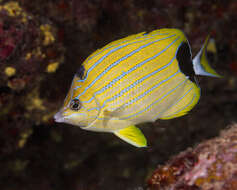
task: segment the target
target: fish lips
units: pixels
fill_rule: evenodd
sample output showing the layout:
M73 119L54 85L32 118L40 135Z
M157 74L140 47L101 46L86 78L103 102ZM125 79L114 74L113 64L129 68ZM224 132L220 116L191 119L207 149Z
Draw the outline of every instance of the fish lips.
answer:
M76 124L72 122L71 123L69 119L68 121L66 116L65 118L62 113L64 112L62 111L57 112L54 116L54 118L55 122L62 123L67 123L72 125L76 125ZM88 126L81 125L77 125L82 128L84 128Z
M54 116L54 119L55 121L60 123L65 122L65 120L63 116L62 117L62 112L61 111L57 112Z

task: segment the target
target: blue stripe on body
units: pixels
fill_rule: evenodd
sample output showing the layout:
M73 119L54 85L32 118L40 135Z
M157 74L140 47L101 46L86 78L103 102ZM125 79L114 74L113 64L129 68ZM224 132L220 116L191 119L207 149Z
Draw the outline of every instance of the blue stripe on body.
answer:
M105 55L100 58L96 63L89 68L84 79L80 79L76 82L83 82L87 79L88 75L91 71L92 70L101 62L109 55L114 52L120 49L129 45L141 42L143 42L150 39L154 38L153 36L159 35L157 34L153 35L151 35L152 37L147 38L146 36L144 40L132 42L121 46L115 48L111 50ZM111 46L107 48L106 48L100 52L99 52L95 55L89 58L88 59L86 63L84 64L88 63L89 60L98 55L102 53L106 50L112 47L119 45L120 44L116 44L112 46ZM171 37L177 35L175 34L171 36L169 36ZM166 37L167 38L162 38L165 39L170 37L167 37ZM121 42L121 44L123 43L125 42ZM138 40L140 38L139 36ZM144 38L143 36L142 38ZM160 40L162 40L161 38ZM128 39L127 41L129 41Z
M104 108L104 103L102 107L97 107L88 109L87 111L91 111L95 109L98 110L100 110L103 106ZM170 66L168 65L172 63L173 60L171 60L171 62L170 62L166 65L158 69L158 70L161 69L165 68L166 66ZM173 59L176 58L177 53L179 48L182 43L180 43L176 51L175 56ZM180 38L179 36L178 38L176 38L174 42ZM169 45L172 45L173 41L172 43ZM135 67L136 67L136 66L135 65ZM130 84L130 86L131 86L131 85ZM120 91L120 93L121 93L121 92ZM106 101L107 101L107 100L106 99Z
M105 117L101 118L98 118L98 116L90 116L87 118L92 118L100 120L124 120L129 119L138 115L146 111L151 107L162 100L163 99L167 96L174 91L188 80L189 79L186 79L178 85L163 96L148 106L144 109L134 114L130 115L126 117L118 118L120 119L116 118L108 118L110 117L106 118ZM84 113L74 113L70 115L65 117L67 119L72 117L73 116L77 116L81 115L86 116L88 115ZM191 102L183 108L181 109L176 112L181 111L191 104L193 101L195 96L194 96ZM187 92L186 93L183 97L182 97L178 100L180 100L189 93L192 88Z
M76 90L78 89L81 88L81 85L77 86L73 89Z
M139 51L144 48L159 41L170 38L174 36L176 36L174 35L176 34L172 35L168 37L157 40L154 41L139 47L139 48L131 52L125 56L121 58L112 64L110 65L101 73L85 88L83 92L78 95L77 97L78 99L81 95L85 94L85 93L89 88L95 84L97 80L98 80L111 69L115 66L117 65L122 61L126 59ZM109 53L105 55L90 68L88 71L88 73L90 69L90 72L95 66L99 64L102 60L110 54L111 53ZM127 44L118 48L116 48L110 51L111 52L113 52L126 46L130 44ZM138 42L134 42L132 43L136 43Z
M174 61L175 57L173 57L171 61L167 64L160 68L152 72L141 78L137 80L132 84L130 85L126 88L121 91L117 94L111 98L108 99L104 101L103 105L100 108L100 109L104 107L105 107L106 103L112 101L113 101L117 98L121 96L125 93L129 91L129 90L133 88L140 83L141 83L148 78L155 74L156 74L166 68ZM96 108L92 108L87 111L90 111L94 109Z
M134 114L130 115L129 116L120 118L120 120L124 120L129 119L138 115L146 111L150 108L155 104L159 102L167 96L174 91L180 86L185 83L188 79L186 79L177 86L163 96L148 106L144 109ZM97 118L100 119L104 119L102 118Z
M168 110L173 106L176 104L178 104L185 96L189 94L189 91L190 93L193 88L192 86L184 95L172 104L165 110L159 113L156 117L157 119L158 117L158 116L162 114ZM172 115L178 112L179 110L175 112L172 114Z
M196 96L196 95L195 93L192 99L189 104L188 104L184 107L182 109L178 110L172 114L168 116L165 117L172 117L170 116L174 115L179 112L185 109L190 105L191 105L194 100Z
M126 72L124 72L119 76L114 79L108 84L102 88L98 91L94 93L94 97L95 96L102 93L111 87L117 82L123 78L125 76L136 70L138 68L142 66L153 59L157 58L157 57L163 53L179 39L180 38L177 38L164 49L155 55L145 60L131 68ZM82 101L82 103L89 103L95 98L93 97L91 98L87 101Z
M155 85L151 88L146 91L142 94L130 101L124 104L123 108L132 104L136 102L151 92L155 89L157 88L162 84L166 82L175 76L179 73L181 72L179 71L177 71L177 72L173 74L164 80Z
M86 63L90 60L96 56L100 54L106 50L116 46L130 41L135 40L142 38L144 38L150 33L146 33L141 36L137 37L133 39L127 40L125 40L121 42L110 46L106 48L92 56L88 58L87 62ZM151 36L154 37L152 36L163 35L168 35L168 33L160 33L156 34L150 35Z
M74 92L75 91L82 87L82 85L78 85L80 86L77 86L71 90ZM73 92L72 94L73 97Z
M94 118L100 120L124 120L129 119L138 115L146 111L154 105L159 102L167 96L174 91L179 87L185 83L188 79L186 77L186 79L174 88L167 93L157 100L155 101L151 104L145 108L140 111L136 113L125 117L119 118L108 118L110 117L106 118L108 117L99 118L98 116L93 116L89 118Z

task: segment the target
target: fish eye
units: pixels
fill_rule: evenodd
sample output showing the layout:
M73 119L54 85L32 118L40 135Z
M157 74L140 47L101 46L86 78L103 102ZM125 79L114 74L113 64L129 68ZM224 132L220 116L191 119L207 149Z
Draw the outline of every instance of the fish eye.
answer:
M70 109L76 111L77 111L81 108L81 104L79 100L80 99L73 99L70 104Z

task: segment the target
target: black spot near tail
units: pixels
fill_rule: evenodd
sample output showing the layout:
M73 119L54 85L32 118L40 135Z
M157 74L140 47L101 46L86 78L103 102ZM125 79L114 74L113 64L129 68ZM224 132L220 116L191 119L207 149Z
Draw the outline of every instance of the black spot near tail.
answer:
M176 55L176 59L178 60L179 67L182 73L183 73L187 76L189 76L189 79L194 82L195 82L195 73L193 67L191 53L190 48L188 44L189 43L183 42L180 46Z

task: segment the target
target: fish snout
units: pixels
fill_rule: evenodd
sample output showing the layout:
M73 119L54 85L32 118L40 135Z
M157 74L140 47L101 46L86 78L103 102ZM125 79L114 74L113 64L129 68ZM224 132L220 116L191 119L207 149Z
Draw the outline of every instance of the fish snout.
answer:
M59 112L57 112L54 116L54 120L57 122L64 122L65 120L60 110Z

